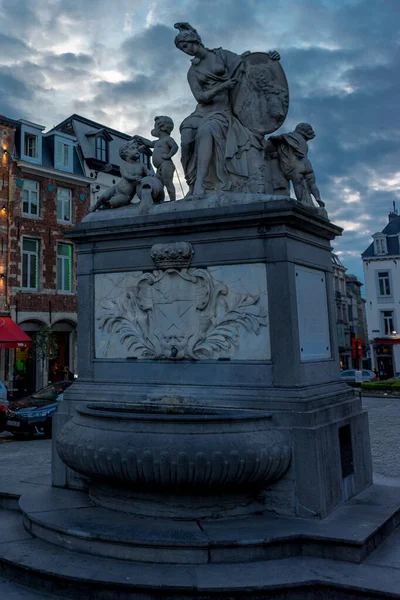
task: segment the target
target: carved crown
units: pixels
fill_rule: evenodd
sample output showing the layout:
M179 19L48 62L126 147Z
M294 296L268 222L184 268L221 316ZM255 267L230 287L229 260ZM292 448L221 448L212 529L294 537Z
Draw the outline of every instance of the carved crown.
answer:
M159 269L177 268L186 268L190 265L194 252L194 250L191 244L187 242L173 242L175 243L159 244L153 245L150 252L151 257Z

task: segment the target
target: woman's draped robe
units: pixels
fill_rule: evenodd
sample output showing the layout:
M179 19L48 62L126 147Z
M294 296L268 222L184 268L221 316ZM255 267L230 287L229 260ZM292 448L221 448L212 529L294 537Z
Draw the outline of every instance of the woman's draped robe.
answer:
M192 150L182 162L188 186L193 186L196 178L198 159L198 140L201 133L201 128L206 126L211 132L213 139L213 154L204 183L205 189L214 189L229 190L241 179L249 177L248 153L252 146L261 151L261 143L251 131L242 125L232 111L230 95L228 89L216 95L210 102L199 102L194 112L187 117L181 124L180 130L187 129L196 130ZM196 100L202 92L206 92L214 86L232 78L239 79L241 75L242 57L224 49L220 48L207 51L215 53L216 62L221 71L221 75L203 71L201 67L201 62L197 65L197 59L193 59L188 74L188 82Z

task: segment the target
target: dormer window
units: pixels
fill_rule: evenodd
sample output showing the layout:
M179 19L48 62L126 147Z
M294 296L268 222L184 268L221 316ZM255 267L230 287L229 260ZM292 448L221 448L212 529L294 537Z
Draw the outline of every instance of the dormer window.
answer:
M41 164L42 160L42 132L45 126L38 125L24 120L20 120L21 127L20 148L21 156L22 160L37 164Z
M28 157L36 159L38 158L38 136L30 133L25 133L24 140L24 152L26 157Z
M57 165L65 167L68 167L69 165L70 145L62 142L57 142Z
M380 236L374 236L374 246L375 254L378 255L383 255L387 254L387 243L386 236L382 235L378 235Z
M105 138L101 136L97 136L99 137L96 137L96 159L101 161L103 162L107 162L107 142Z

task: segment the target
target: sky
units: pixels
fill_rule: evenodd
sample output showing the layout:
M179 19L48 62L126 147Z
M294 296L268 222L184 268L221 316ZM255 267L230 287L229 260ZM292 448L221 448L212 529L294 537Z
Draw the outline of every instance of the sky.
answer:
M290 103L288 117L278 132L292 131L298 122L305 121L313 125L317 137L310 143L309 154L330 219L345 230L342 236L332 244L348 271L363 280L361 254L371 242L371 235L384 227L394 201L400 211L400 0L172 0L11 0L0 0L0 112L11 118L24 118L51 128L74 112L129 134L138 134L149 137L155 115L170 115L175 123L174 137L179 143L179 124L196 107L186 79L190 57L177 50L173 42L176 32L173 23L188 20L197 30L207 48L222 47L234 52L278 50L289 83Z

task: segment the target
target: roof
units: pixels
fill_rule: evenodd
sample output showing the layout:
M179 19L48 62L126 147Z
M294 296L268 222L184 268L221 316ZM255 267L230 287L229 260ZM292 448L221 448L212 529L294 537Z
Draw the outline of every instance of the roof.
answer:
M96 135L101 134L106 136L109 142L108 147L108 162L114 165L121 166L122 160L119 155L119 151L122 145L133 136L116 130L103 124L98 123L76 114L73 114L62 122L54 127L51 131L58 130L71 126L77 138L84 159L96 159ZM143 149L146 154L151 155L151 150Z
M96 130L101 129L105 129L110 133L128 140L132 137L132 135L121 132L105 125L91 120L86 118L80 115L74 113L74 114L70 116L63 121L57 125L52 128L55 129L59 129L70 121L78 121L84 124L89 126L88 130L92 129Z
M363 286L364 285L358 278L355 274L346 274L345 277L346 283L352 283L359 286Z
M386 235L387 249L387 254L379 255L380 258L384 258L388 256L399 256L400 254L399 233L400 235L400 216L392 212L389 216L389 222L382 231L382 234ZM372 242L365 251L361 254L362 258L367 258L376 256L374 249L374 242Z
M13 128L18 126L18 121L11 119L2 114L0 114L0 124L2 124L8 126L13 127Z
M331 254L332 258L332 263L337 267L347 270L342 263L339 258L338 255L332 252Z

